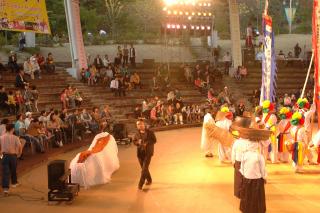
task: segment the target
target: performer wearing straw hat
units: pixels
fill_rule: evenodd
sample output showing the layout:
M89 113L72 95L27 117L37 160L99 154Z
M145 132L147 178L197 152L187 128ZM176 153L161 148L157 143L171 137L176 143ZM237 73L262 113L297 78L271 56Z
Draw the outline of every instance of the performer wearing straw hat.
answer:
M278 137L278 157L281 162L287 163L289 160L289 153L286 147L286 141L289 141L291 138L290 131L291 125L290 120L292 116L292 112L290 108L288 107L282 107L279 112L280 121L278 125L279 134Z
M239 137L239 139L235 141L234 146L237 146L237 144L242 144L237 147L241 147L242 150L238 152L240 158L240 168L239 170L235 168L235 196L240 195L240 211L247 213L262 213L266 212L265 192L264 185L266 182L266 176L267 176L264 157L260 154L259 149L259 140L266 140L270 137L271 131L259 129L259 125L256 124L252 118L242 118L238 117L231 127L232 132L237 134ZM240 171L240 175L236 174Z
M271 162L273 163L277 163L278 161L277 157L278 151L278 146L276 138L276 130L277 118L275 114L274 113L274 103L272 103L268 100L265 100L262 105L263 116L262 121L263 121L266 128L268 130L272 131L272 133L270 137L269 154Z
M215 122L212 116L213 110L211 113L208 109L207 112L205 116L204 117L203 125L202 129L201 142L201 149L205 151L205 157L213 157L213 150L214 138L210 137L210 136L208 133L208 131L206 125L214 125L215 123Z
M216 126L217 126L225 130L229 131L229 129L232 123L233 116L232 112L230 112L228 107L222 107L216 116ZM231 160L231 147L223 145L221 142L219 142L218 147L218 154L219 160L221 163L227 160Z

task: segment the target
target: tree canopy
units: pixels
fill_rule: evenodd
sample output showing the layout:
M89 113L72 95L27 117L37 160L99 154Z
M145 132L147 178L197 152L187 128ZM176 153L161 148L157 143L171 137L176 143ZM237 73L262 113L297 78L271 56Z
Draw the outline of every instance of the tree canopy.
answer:
M90 32L96 35L101 29L114 39L143 39L151 37L155 37L159 36L162 19L162 0L80 0L81 12L81 21L83 32ZM261 16L264 5L264 0L239 0L240 4L241 20L242 33L249 22L261 29ZM64 5L62 0L58 1L47 1L47 6L51 28L54 34L66 34L66 26ZM312 5L309 0L299 0L299 4L297 10L295 19L293 23L293 33L311 33L311 27ZM228 0L214 0L213 14L215 14L215 25L221 38L229 38ZM284 33L288 33L288 24L285 15L284 5L282 0L270 0L269 9L269 14L273 17L275 34Z

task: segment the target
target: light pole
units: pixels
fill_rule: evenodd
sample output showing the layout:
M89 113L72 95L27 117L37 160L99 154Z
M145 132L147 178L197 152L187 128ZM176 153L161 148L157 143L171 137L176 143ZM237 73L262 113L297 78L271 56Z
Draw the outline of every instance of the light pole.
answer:
M297 8L299 4L298 0L284 0L283 3L285 10L286 15L289 26L289 34L291 34L292 30L292 23L294 19L296 11Z

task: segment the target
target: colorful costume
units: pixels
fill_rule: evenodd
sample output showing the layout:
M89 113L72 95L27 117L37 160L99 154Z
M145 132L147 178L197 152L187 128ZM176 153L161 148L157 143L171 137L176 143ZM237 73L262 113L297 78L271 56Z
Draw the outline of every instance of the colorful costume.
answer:
M304 118L302 114L298 112L295 112L292 117L291 121L291 125L293 126L290 131L290 133L293 139L289 145L289 151L291 151L292 156L293 166L295 170L295 172L301 172L303 168L304 158L306 148L307 144L307 135L304 127L303 126L304 122Z
M306 132L307 142L307 147L312 138L312 125L311 121L312 117L316 110L316 105L314 104L311 105L311 108L307 99L306 98L300 99L302 98L299 98L296 104L296 108L298 108L298 110L304 117L304 127ZM313 160L313 156L311 151L308 150L310 149L306 149L306 153L305 154L310 164L314 164Z
M274 104L269 101L270 100L265 100L263 103L262 107L263 109L263 116L262 120L264 124L266 129L272 131L272 133L270 137L270 144L268 148L270 159L272 163L276 163L278 161L277 156L278 150L278 146L276 137L276 133L277 129L276 130L277 119L276 115L273 114L274 108Z
M290 131L291 125L290 120L292 116L292 112L291 112L290 108L286 107L282 107L279 113L279 118L280 116L281 120L278 125L279 134L278 137L278 157L281 162L288 162L289 158L289 153L286 147L286 141L289 141L291 138Z

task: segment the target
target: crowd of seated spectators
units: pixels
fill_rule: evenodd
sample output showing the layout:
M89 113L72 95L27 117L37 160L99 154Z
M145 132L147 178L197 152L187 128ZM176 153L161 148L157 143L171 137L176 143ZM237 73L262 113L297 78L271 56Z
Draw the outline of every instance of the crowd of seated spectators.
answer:
M134 111L134 117L138 119L139 118L143 118L149 121L150 125L153 127L172 125L174 124L176 125L181 124L179 125L194 123L200 123L203 116L203 105L189 104L184 103L182 99L178 94L178 90L170 91L167 96L167 100L160 100L157 96L143 100L142 104L137 106Z
M126 96L126 92L138 88L142 88L141 80L139 74L131 71L131 66L130 69L128 63L127 59L124 63L111 63L107 55L102 59L99 54L94 58L93 63L89 63L88 68L81 70L81 81L88 84L88 86L92 86L100 84L111 90L115 96Z
M23 148L26 145L31 148L32 154L35 151L40 153L44 153L52 148L57 148L61 147L65 144L80 141L84 138L86 134L102 132L103 131L112 131L113 118L107 105L102 109L95 107L89 111L86 109L77 109L69 110L65 109L61 111L51 109L48 111L41 111L40 115L35 116L32 112L21 113L17 115L15 121L11 122L7 119L2 119L0 127L0 136L5 133L6 125L13 123L15 129L14 134L19 137Z

